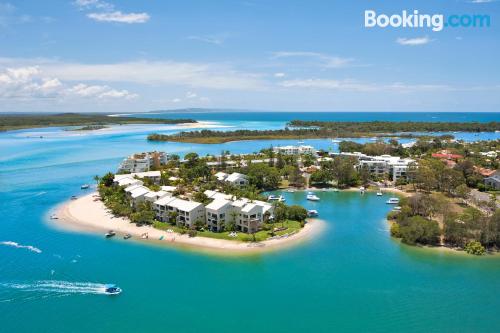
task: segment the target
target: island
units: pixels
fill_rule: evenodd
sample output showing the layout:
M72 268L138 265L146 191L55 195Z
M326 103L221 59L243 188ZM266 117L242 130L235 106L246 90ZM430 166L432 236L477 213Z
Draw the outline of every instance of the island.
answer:
M500 122L478 123L436 122L383 122L379 121L365 122L329 122L292 120L284 129L270 130L246 130L224 131L207 130L195 131L184 131L169 135L153 133L146 138L150 141L165 141L209 144L248 140L306 139L331 138L386 137L415 138L419 136L411 132L482 132L487 131L492 132L500 130ZM442 135L442 139L454 138L450 134Z
M36 114L13 114L0 116L0 131L4 131L31 128L52 127L75 126L84 126L78 130L90 130L102 128L107 125L151 124L175 124L198 123L192 119L165 119L138 117L113 116L98 114L93 114L63 113L61 114L48 114L44 115Z

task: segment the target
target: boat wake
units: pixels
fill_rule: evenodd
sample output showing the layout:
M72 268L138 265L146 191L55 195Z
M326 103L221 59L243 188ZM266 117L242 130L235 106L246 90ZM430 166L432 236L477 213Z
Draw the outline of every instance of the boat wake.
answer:
M0 245L8 246L21 249L26 249L33 252L38 253L42 253L42 252L39 248L29 245L22 245L16 242L12 241L2 241L1 240Z
M36 281L32 283L1 283L0 286L5 288L14 289L25 292L40 292L46 294L51 294L55 295L62 294L106 294L106 285L104 284L88 282L75 282L51 280L43 280L41 281Z

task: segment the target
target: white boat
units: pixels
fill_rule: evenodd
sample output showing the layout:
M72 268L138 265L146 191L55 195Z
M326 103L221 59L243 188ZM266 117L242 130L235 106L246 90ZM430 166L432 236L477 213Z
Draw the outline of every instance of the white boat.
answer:
M81 184L81 189L87 189L91 186L88 184L83 184L82 186Z
M54 214L49 217L52 219L58 219L58 217Z
M332 139L332 141L331 139L332 143L340 143L341 141L342 140Z
M364 188L366 187L361 186L359 189L360 193L363 194L364 194L366 189Z
M307 200L314 201L319 201L320 199L320 198L313 194L308 194L306 198Z
M285 200L285 198L281 195L279 196L271 195L268 197L268 201L273 201L284 202Z
M381 190L379 189L377 193L375 194L378 196L382 196L383 194Z
M298 141L298 144L304 144L304 141Z
M392 209L395 211L401 211L401 207L399 206L397 206Z
M388 204L399 204L400 200L398 199L400 198L393 197L389 198L386 202Z
M289 193L293 193L296 191L293 189L288 189L287 192Z
M317 217L319 214L317 210L308 210L307 212L307 216L310 217Z

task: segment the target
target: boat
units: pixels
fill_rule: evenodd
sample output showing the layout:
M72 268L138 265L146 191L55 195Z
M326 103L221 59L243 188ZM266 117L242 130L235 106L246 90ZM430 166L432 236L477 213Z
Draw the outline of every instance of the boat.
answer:
M283 202L287 200L281 195L279 196L271 195L268 197L268 201L274 201Z
M77 198L74 194L72 197L71 195L71 200L76 200Z
M363 194L364 194L366 189L364 188L366 187L361 186L359 189L360 193Z
M49 217L52 219L58 219L58 217L54 214Z
M293 189L288 189L287 192L289 193L293 193L296 191Z
M298 141L298 144L304 144L304 141Z
M105 285L105 293L109 295L117 295L121 293L122 291L122 289L117 286L113 284L109 284Z
M308 210L307 212L307 216L310 217L317 217L319 214L317 210Z
M123 239L129 239L133 236L130 234L125 234L123 237Z
M401 206L397 206L392 209L395 211L401 211Z
M143 233L141 236L142 239L148 239L149 236L148 233Z
M308 194L306 198L307 200L314 201L318 201L321 199L314 194Z
M116 234L113 230L109 230L105 235L106 238L110 238L115 236Z
M327 192L327 189L325 188L321 190L323 191L321 192Z
M375 194L378 196L382 196L383 194L381 190L379 189L377 193Z
M390 198L385 202L388 204L399 204L400 201L399 198L393 197L391 198Z
M81 185L81 187L82 191L84 189L89 189L90 185L88 184L85 184Z
M332 139L331 142L334 143L340 143L341 141L342 140Z

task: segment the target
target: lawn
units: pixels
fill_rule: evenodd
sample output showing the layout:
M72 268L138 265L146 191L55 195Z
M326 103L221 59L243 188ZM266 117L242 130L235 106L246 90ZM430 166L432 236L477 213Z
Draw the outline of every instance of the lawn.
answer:
M237 232L237 237L230 237L229 234L231 232L213 232L205 230L206 231L197 231L197 237L203 237L219 239L232 240L247 242L253 241L253 235L244 233L240 232ZM301 229L301 223L296 221L288 220L283 223L277 223L273 226L276 228L281 228L283 227L287 229L276 232L275 235L282 235L291 233L296 232ZM186 230L176 226L166 223L156 221L153 223L153 227L162 230L172 229L175 232L179 233ZM255 241L263 241L271 237L270 231L264 230L260 230L255 235Z

